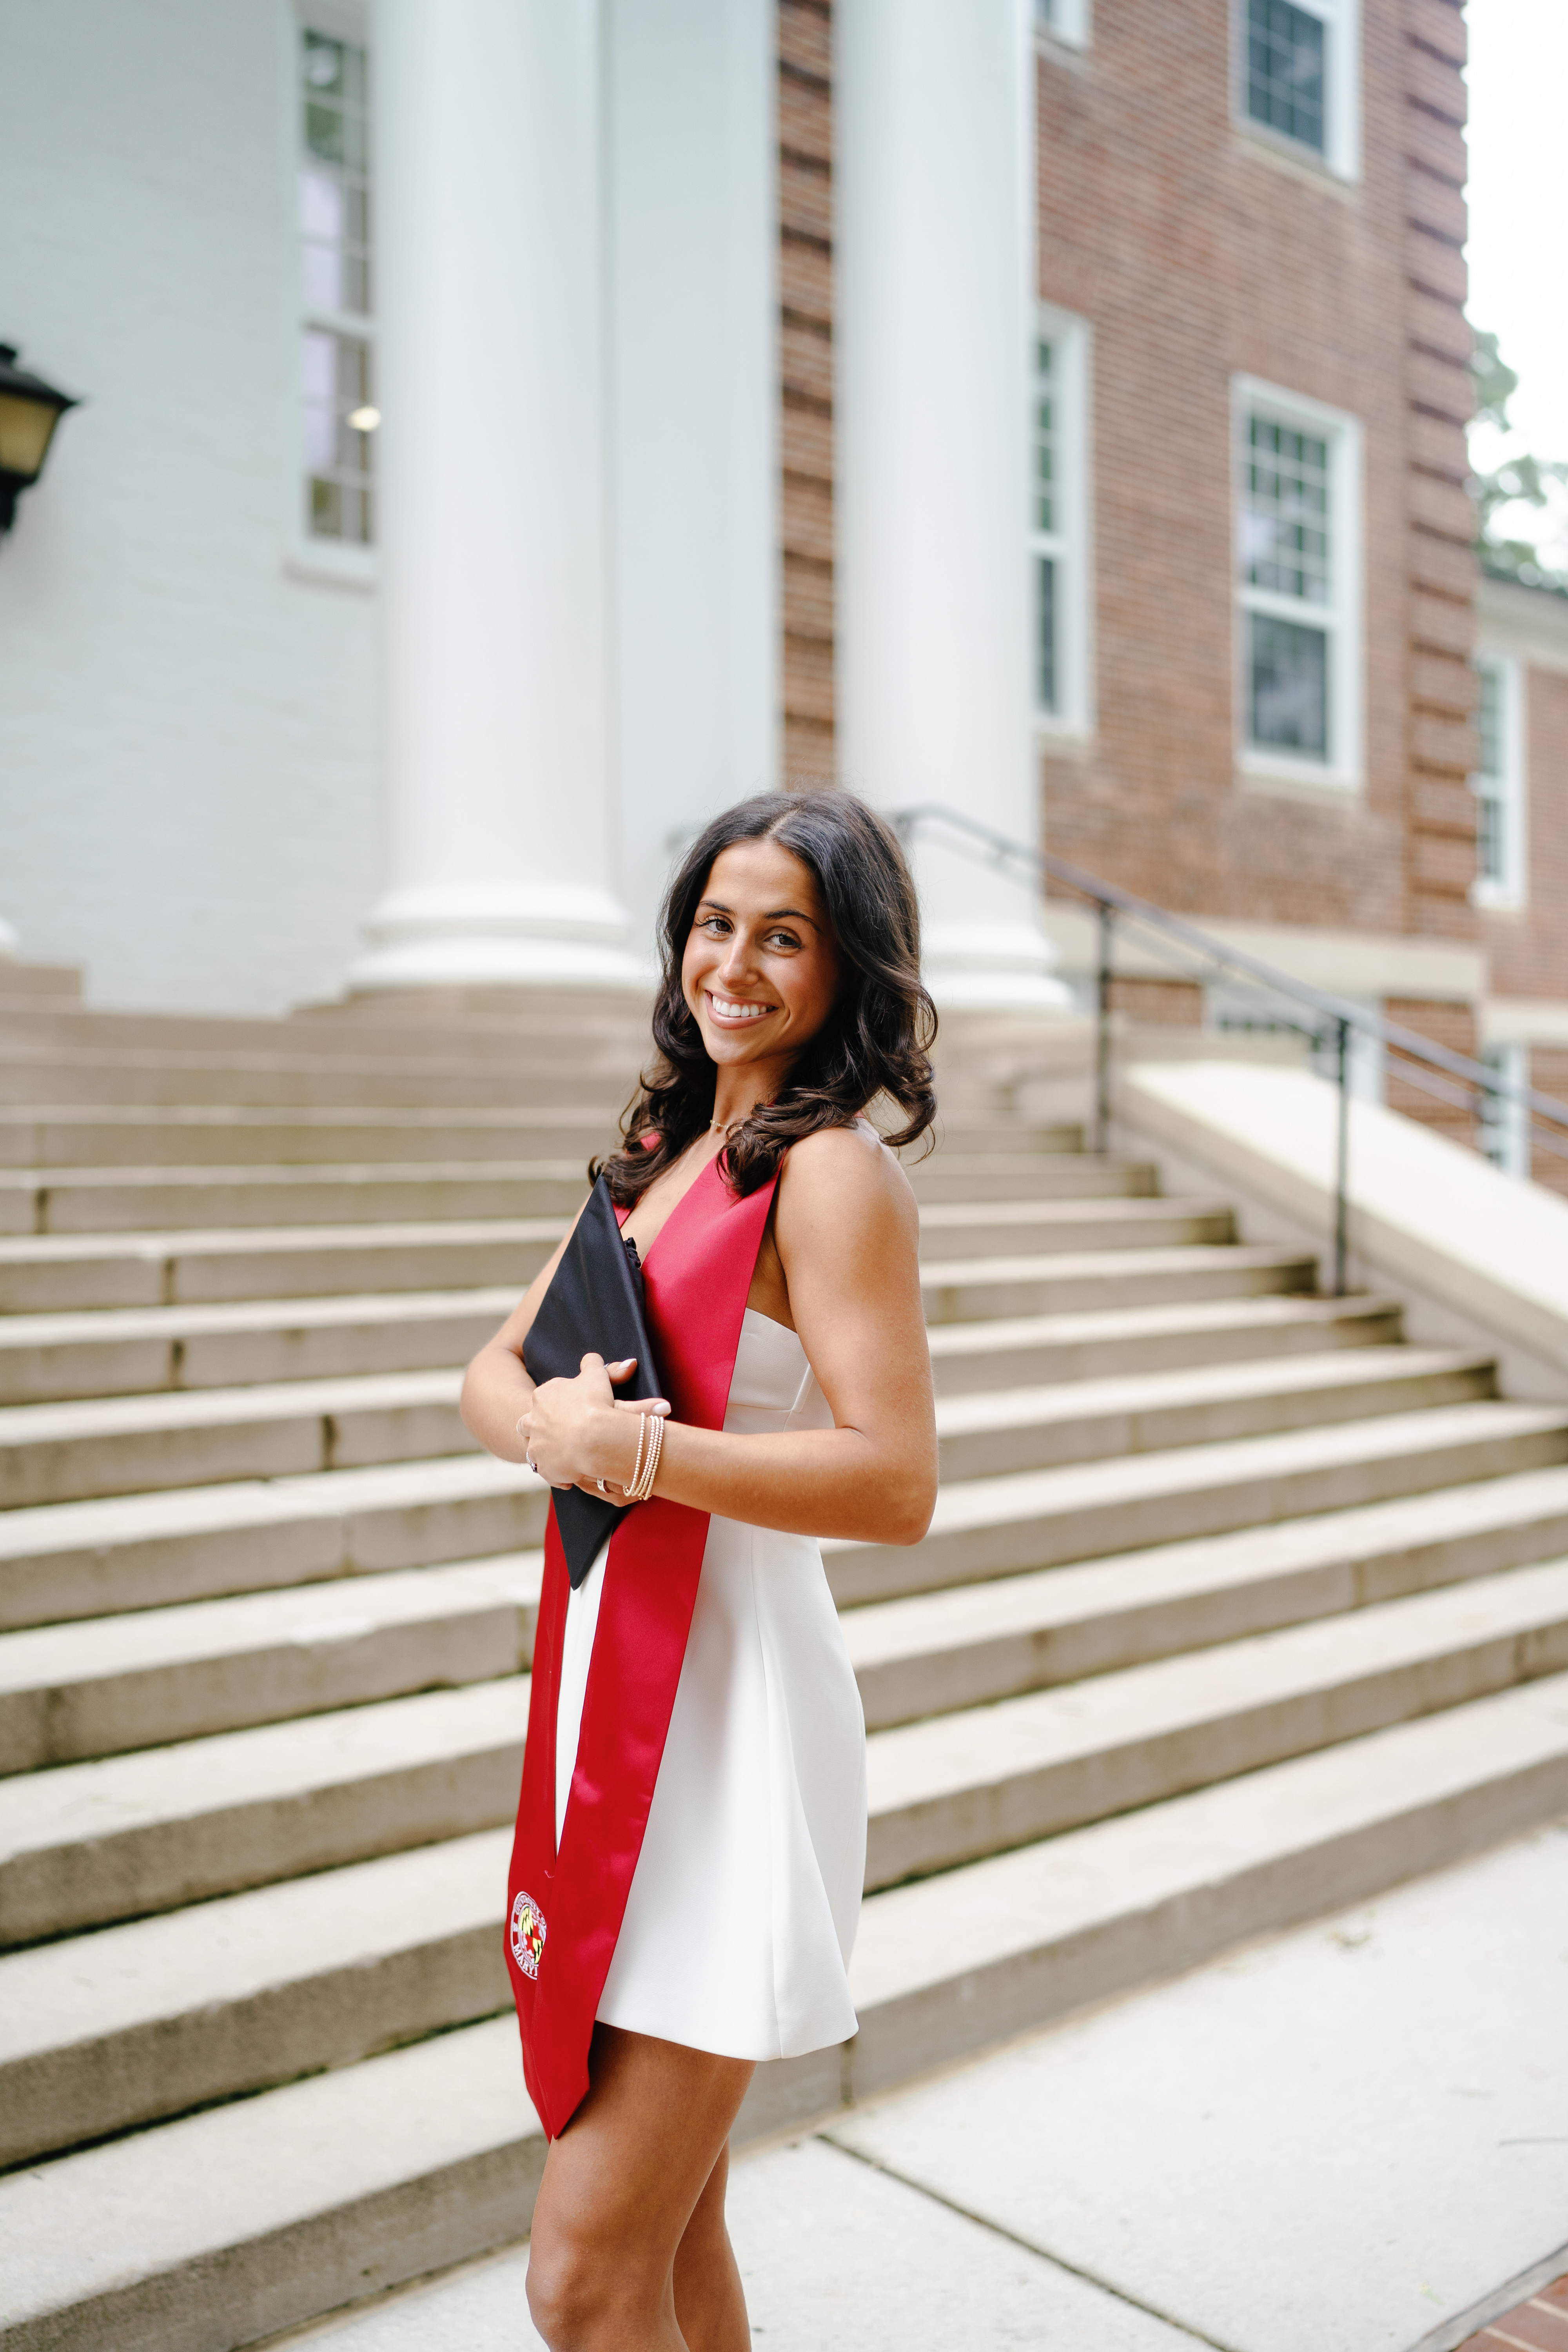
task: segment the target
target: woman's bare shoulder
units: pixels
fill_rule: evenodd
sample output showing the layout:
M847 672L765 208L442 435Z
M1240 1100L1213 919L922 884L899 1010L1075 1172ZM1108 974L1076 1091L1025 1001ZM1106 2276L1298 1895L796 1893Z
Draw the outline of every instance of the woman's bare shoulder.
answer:
M914 1195L904 1170L868 1120L858 1119L853 1127L824 1128L800 1139L788 1152L781 1173L780 1203L784 1214L798 1209L809 1217L830 1205L837 1217L884 1219L891 1213L900 1223L915 1223L918 1215Z

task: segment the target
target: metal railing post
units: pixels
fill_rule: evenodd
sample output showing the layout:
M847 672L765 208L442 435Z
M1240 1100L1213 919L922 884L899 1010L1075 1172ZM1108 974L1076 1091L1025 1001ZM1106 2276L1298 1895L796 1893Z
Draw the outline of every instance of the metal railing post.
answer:
M1114 908L1102 902L1098 910L1097 1018L1095 1099L1093 1150L1097 1156L1109 1150L1110 1115L1110 1031Z
M1338 1023L1337 1047L1338 1107L1334 1256L1334 1297L1342 1297L1346 1295L1348 1263L1350 1084L1351 1024L1342 1017Z

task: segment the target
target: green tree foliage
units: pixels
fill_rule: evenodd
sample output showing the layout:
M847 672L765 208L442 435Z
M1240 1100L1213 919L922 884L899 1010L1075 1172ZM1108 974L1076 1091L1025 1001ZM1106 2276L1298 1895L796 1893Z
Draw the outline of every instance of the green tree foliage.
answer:
M1541 511L1552 504L1551 485L1568 485L1568 463L1541 459L1529 452L1505 457L1495 468L1472 478L1478 509L1478 550L1487 572L1530 586L1546 586L1568 593L1568 576L1543 565L1539 549L1531 541L1505 536L1499 518L1502 509L1521 503ZM1476 422L1509 432L1508 403L1518 387L1519 376L1501 358L1496 334L1477 331L1471 365L1476 385Z

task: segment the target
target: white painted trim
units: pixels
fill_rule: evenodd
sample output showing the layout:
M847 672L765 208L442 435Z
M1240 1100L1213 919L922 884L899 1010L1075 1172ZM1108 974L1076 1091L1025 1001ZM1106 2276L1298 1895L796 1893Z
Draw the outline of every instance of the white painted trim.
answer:
M1498 656L1509 656L1535 668L1568 675L1568 597L1556 592L1482 576L1478 586L1477 609L1481 645Z
M299 27L318 32L363 47L369 47L372 37L371 9L370 0L292 0L294 17Z
M1364 782L1364 700L1363 429L1359 419L1294 391L1245 374L1232 378L1232 542L1235 571L1234 687L1236 762L1240 774L1261 782L1345 794L1360 791ZM1330 444L1330 550L1331 602L1321 608L1249 587L1241 578L1242 471L1247 460L1247 422L1255 414L1325 436ZM1330 637L1330 755L1326 761L1252 745L1247 736L1248 697L1246 614L1256 609L1325 630Z
M1471 790L1481 799L1483 781L1500 788L1488 796L1499 801L1503 810L1503 873L1496 878L1477 875L1469 892L1476 907L1502 911L1522 909L1529 898L1529 823L1528 714L1525 666L1515 655L1493 652L1484 639L1476 656L1476 668L1488 667L1497 672L1500 682L1500 705L1501 770L1498 777L1483 779L1479 770L1470 778Z
M321 539L308 530L305 515L299 338L307 326L351 333L375 346L375 320L314 310L302 303L300 257L299 184L300 148L299 41L301 31L315 31L368 48L372 44L371 0L284 0L279 11L281 105L280 170L289 258L284 301L287 397L282 463L284 530L281 567L288 577L302 583L363 592L374 591L379 575L377 546Z
M1305 983L1352 998L1375 1003L1386 998L1474 1004L1483 1001L1488 983L1488 959L1482 949L1434 940L1268 923L1247 923L1200 915L1194 918L1202 929L1222 944L1251 955ZM1055 898L1046 901L1046 922L1064 971L1079 974L1094 970L1097 954L1096 919L1089 908ZM1117 948L1117 968L1135 977L1180 977L1181 950L1167 950L1131 929Z
M1530 1118L1523 1106L1513 1099L1494 1097L1478 1099L1477 1142L1485 1156L1502 1172L1513 1178L1529 1178L1531 1172L1531 1146ZM1507 1087L1527 1090L1531 1083L1529 1045L1521 1040L1488 1040L1482 1049L1485 1060ZM1495 1117L1489 1120L1480 1111L1480 1100L1487 1099Z
M1485 1045L1519 1043L1560 1048L1568 1047L1568 1000L1538 1000L1505 997L1487 997L1480 1006L1480 1033Z
M283 567L289 577L306 583L363 593L374 593L380 574L376 548L315 540L301 532L285 556Z
M1325 147L1321 152L1252 118L1247 110L1248 0L1232 0L1232 111L1237 127L1266 156L1300 164L1344 183L1359 182L1363 173L1361 0L1290 0L1292 5L1324 22L1327 67L1325 78Z
M1034 31L1037 47L1047 55L1061 48L1081 51L1090 47L1092 36L1092 0L1034 0Z
M1033 559L1047 553L1058 565L1058 707L1052 711L1036 705L1034 717L1037 737L1046 745L1060 738L1085 742L1095 730L1092 513L1092 331L1086 320L1040 302L1036 321L1040 338L1049 340L1058 357L1056 373L1059 421L1055 438L1060 475L1054 486L1061 514L1061 528L1048 534L1030 529L1031 599L1034 593ZM1037 612L1033 643L1037 656ZM1034 430L1033 394L1029 420Z

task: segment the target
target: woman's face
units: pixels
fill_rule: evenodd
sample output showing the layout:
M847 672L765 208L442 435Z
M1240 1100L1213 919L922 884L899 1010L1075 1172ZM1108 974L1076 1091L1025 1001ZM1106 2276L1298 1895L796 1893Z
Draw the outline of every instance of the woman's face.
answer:
M721 1066L758 1066L756 1075L771 1089L826 1022L833 1007L839 978L839 961L814 877L800 859L773 841L762 839L735 844L721 853L710 868L683 953L682 989L711 1059Z

